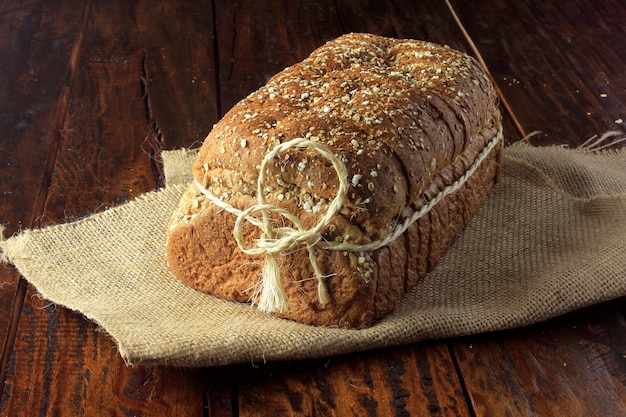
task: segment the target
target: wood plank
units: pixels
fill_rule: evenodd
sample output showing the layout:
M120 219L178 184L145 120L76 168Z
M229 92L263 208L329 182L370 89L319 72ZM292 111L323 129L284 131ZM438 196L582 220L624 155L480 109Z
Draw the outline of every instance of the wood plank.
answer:
M151 7L160 8L152 2L137 2L131 5L123 1L95 3L92 9L79 62L81 72L76 78L64 123L44 217L46 223L55 223L70 220L123 203L157 186L158 168L153 156L161 150L165 134L158 138L152 119L160 126L169 126L170 131L191 132L189 119L160 121L157 114L146 111L145 81L148 50L144 43L164 46L162 60L169 63L173 75L185 71L186 61L179 62L167 52L184 50L180 43L203 29L207 22L193 13L183 12L171 29L180 33L170 39L157 31L141 31L138 27L148 22L144 14ZM13 416L50 415L202 415L205 405L206 379L201 370L189 370L160 367L127 368L108 336L80 315L39 299L32 287L27 295L1 410ZM150 95L162 110L160 82L152 82ZM174 139L171 143L191 143L194 139ZM199 115L204 117L205 107L200 106ZM180 94L186 94L189 89L181 89ZM205 58L201 65L210 65Z
M296 368L293 364L259 365L259 369L240 372L240 416L344 416L348 415L375 416L409 415L414 416L470 416L447 346L442 341L411 346L359 353L325 359L299 362Z
M78 315L39 299L30 294L28 298L34 300L25 305L20 324L20 333L15 348L12 371L8 376L2 406L3 415L12 416L52 415L85 416L108 415L131 416L201 415L203 408L203 394L206 383L201 370L154 367L126 367L112 341L91 322Z
M388 37L418 39L448 45L453 48L469 53L470 51L452 16L443 2L433 2L433 4L425 4L421 2L400 2L367 0L363 2L356 2L348 0L338 0L336 4L344 32L366 32Z
M221 114L225 113L240 100L266 83L270 77L282 69L303 59L324 42L342 34L332 0L314 3L303 1L256 2L251 0L244 0L235 2L216 2L216 10L221 106Z
M9 236L24 228L29 228L38 224L51 175L53 158L49 157L58 144L58 129L63 119L72 69L68 64L75 50L82 22L83 8L74 6L63 9L63 1L56 7L48 2L32 1L19 6L10 2L0 3L0 62L4 63L0 76L0 150L3 162L0 166L0 223L5 227L4 236ZM3 390L6 371L12 373L10 358L26 286L14 269L2 266L0 270L0 345L2 349L0 360L0 394ZM47 43L47 38L55 40L51 45ZM64 23L63 17L70 19Z
M454 351L458 358L459 366L477 416L596 416L600 417L626 415L626 366L624 341L626 340L625 300L618 300L582 310L545 323L514 331L464 338L455 345Z
M239 405L238 398L240 390L238 383L239 379L238 376L245 365L232 365L212 369L209 371L205 372L205 377L208 381L208 388L206 392L206 415L209 417L220 417L239 416Z
M5 235L11 235L20 229L32 227L33 219L41 214L35 204L42 185L47 188L46 164L50 148L55 146L56 137L54 132L63 119L64 103L60 103L66 92L71 74L68 65L81 26L83 9L74 7L53 7L47 2L34 1L17 8L15 4L3 3L0 7L0 61L4 63L0 76L0 149L3 159L0 169L0 192L1 221L6 228ZM70 21L63 22L63 12ZM57 40L50 46L51 39ZM20 176L14 175L19 170Z
M313 410L331 415L336 408L352 413L349 401L361 412L461 415L490 414L500 394L507 405L500 408L504 412L515 410L517 398L548 414L564 409L557 395L561 387L580 400L573 403L587 408L598 398L623 404L623 329L624 318L623 303L614 305L616 313L601 319L607 306L589 315L584 311L579 331L569 335L570 319L553 327L534 328L518 337L509 333L464 339L454 344L454 351L476 410L468 410L446 345L436 342L322 360L264 366L257 370L243 366L191 371L162 368L125 368L108 337L79 315L37 299L31 289L27 300L15 354L12 358L7 387L0 401L0 413L10 415L59 414L78 415L195 415L210 411L211 415L257 414L265 407L276 412L295 413ZM323 41L348 30L365 30L383 34L411 37L421 33L430 40L442 39L442 43L462 42L449 25L441 4L420 6L420 2L365 2L363 11L342 2L311 6L294 2L263 7L251 2L218 2L218 51L210 50L198 36L199 32L213 46L210 2L179 5L141 2L95 2L89 35L79 65L86 78L78 77L59 138L58 155L44 222L63 221L119 204L159 184L159 165L154 159L161 148L188 146L201 139L218 116L284 66L303 58ZM607 98L623 106L623 75L615 72L624 65L609 68L600 55L594 55L592 68L612 71L594 77L596 87L609 79ZM491 363L510 384L498 391L497 381L474 368L478 360ZM544 378L536 391L537 375L565 376L564 382L548 390ZM515 78L509 90L532 116ZM478 15L473 29L489 30L490 15ZM604 102L591 100L592 88L583 91L590 109ZM551 104L556 92L551 91L534 103ZM601 386L588 393L582 392L585 379ZM553 360L555 355L567 357L565 372ZM498 71L500 84L506 85L511 73ZM32 81L23 85L31 89L33 102L39 103ZM216 53L221 61L217 71L213 70L211 59ZM37 46L45 50L51 43L42 37ZM46 15L63 15L63 4ZM603 413L625 410L602 405ZM488 54L499 64L497 47ZM614 23L604 10L602 24ZM216 75L220 80L219 91L210 82ZM593 122L605 128L606 115ZM496 8L500 16L510 13L507 8ZM563 104L564 121L572 114ZM560 9L574 23L578 17ZM548 57L552 68L561 58ZM513 31L502 43L518 36ZM534 81L535 72L528 75L526 82ZM57 130L40 128L44 135ZM550 11L553 6L531 6ZM514 11L531 7L521 3ZM574 371L589 364L590 370ZM545 389L549 399L539 398ZM519 376L530 369L529 377ZM577 342L585 347L573 349Z
M564 2L522 2L507 0L492 2L467 2L454 0L453 5L483 55L495 79L527 132L542 131L532 141L538 144L566 143L574 146L586 139L609 130L624 130L623 123L615 123L626 115L626 78L623 70L625 59L622 46L626 43L626 31L616 29L623 26L622 20L626 13L626 4L618 0L607 1L600 3L589 0L575 0Z
M134 14L144 54L142 69L142 86L145 100L146 118L155 131L157 138L165 149L199 146L218 119L219 115L219 96L217 90L216 46L214 31L212 2L207 0L190 2L174 2L142 3L137 5Z
M620 52L626 36L611 29L626 12L624 5L617 2L595 3L580 0L565 3L525 3L506 1L476 4L471 7L465 2L454 1L455 6L517 116L528 132L538 129L545 133L531 140L536 144L565 143L576 146L589 137L607 130L624 130L617 121L624 113L626 83L621 69L626 59ZM623 358L625 334L624 317L624 300L617 300L562 317L544 324L514 331L466 338L452 346L476 415L573 416L625 415L626 402L625 363Z

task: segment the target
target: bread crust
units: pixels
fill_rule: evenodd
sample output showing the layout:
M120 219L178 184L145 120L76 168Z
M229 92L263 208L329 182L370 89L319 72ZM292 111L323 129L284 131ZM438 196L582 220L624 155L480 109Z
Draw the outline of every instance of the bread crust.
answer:
M193 168L194 177L205 189L230 206L243 210L257 204L257 182L263 158L278 144L300 137L321 143L346 165L349 189L340 211L322 231L324 240L362 245L386 238L401 223L465 174L490 142L496 145L457 192L446 196L389 245L373 251L317 250L317 260L323 272L333 275L325 280L331 302L319 304L317 283L306 248L279 254L281 282L289 301L288 310L275 314L309 324L357 328L366 327L393 310L399 299L432 268L468 224L498 179L502 147L500 142L501 126L496 93L487 75L473 58L449 48L421 41L392 39L366 34L348 34L315 50L307 59L273 76L268 83L233 107L206 137ZM263 264L263 257L244 254L233 237L236 216L210 202L194 183L186 191L168 226L167 257L172 272L184 283L201 291L239 302L253 301ZM313 150L289 149L267 164L266 202L287 209L307 227L313 227L339 190L339 179L329 162ZM243 236L251 247L262 233L250 224L243 225ZM286 221L274 215L275 222Z

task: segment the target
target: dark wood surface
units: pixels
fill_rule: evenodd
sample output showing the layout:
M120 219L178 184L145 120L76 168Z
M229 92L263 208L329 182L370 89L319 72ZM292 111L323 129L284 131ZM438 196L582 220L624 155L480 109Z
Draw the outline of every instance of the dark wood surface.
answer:
M164 183L158 156L162 149L198 146L219 117L243 97L266 82L272 74L301 59L325 41L346 32L359 31L438 42L475 54L446 2L397 0L240 1L40 1L0 2L0 215L7 237L20 230L70 221L123 203ZM0 266L0 416L350 416L626 416L626 303L624 298L597 305L527 328L290 363L245 364L216 368L127 367L108 336L80 315L42 300L12 267ZM574 146L592 136L610 130L624 130L621 120L626 118L626 4L619 0L524 1L496 0L487 2L452 0L451 5L496 81L503 100L507 143L518 141L528 132L541 131L530 140L537 145L565 143Z

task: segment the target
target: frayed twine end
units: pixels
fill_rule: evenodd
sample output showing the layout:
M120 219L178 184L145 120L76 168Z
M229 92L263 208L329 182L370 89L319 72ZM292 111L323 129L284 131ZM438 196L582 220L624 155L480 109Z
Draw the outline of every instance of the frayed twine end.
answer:
M281 283L280 267L277 262L273 254L266 254L261 279L261 287L259 288L257 304L259 310L268 313L283 313L288 310L289 305L289 301ZM316 254L313 247L309 247L309 254L318 283L317 290L319 304L326 304L330 302L331 298L329 293L320 267L316 259Z
M280 268L275 258L272 254L266 254L262 275L262 279L261 283L262 287L259 299L258 300L258 310L269 313L274 312L282 313L286 311L288 307L288 299L282 287L280 280Z
M533 131L522 138L522 141L530 145L531 145L530 139L533 137L538 135L542 133L541 131Z
M607 131L599 137L596 135L593 136L580 145L577 149L592 152L596 152L621 143L626 142L626 136L624 132L618 131Z
M601 151L610 147L626 142L626 133L619 131L608 131L601 135L594 135L575 148L572 148L580 151L593 153ZM533 146L530 140L533 137L543 133L540 131L533 131L525 136L519 143L524 143L530 146ZM568 144L554 145L560 147L569 148Z

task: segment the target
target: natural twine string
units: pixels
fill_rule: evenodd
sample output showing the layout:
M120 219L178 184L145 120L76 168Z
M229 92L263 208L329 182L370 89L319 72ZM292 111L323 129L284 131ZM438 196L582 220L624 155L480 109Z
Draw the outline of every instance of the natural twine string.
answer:
M288 300L280 282L280 268L275 258L276 254L288 251L300 245L306 245L309 255L309 259L318 280L318 299L321 304L328 303L330 299L317 258L316 247L322 239L321 231L330 224L332 219L342 207L348 190L347 170L343 162L321 143L302 138L297 138L278 145L263 158L257 182L257 203L245 210L239 210L215 196L196 180L196 186L215 205L237 216L233 232L236 241L240 249L248 255L264 255L265 259L258 303L259 310L269 312L283 312L287 308ZM330 161L339 179L339 190L326 211L312 228L306 229L298 218L286 209L267 203L265 193L266 167L279 154L294 147L301 148L311 148ZM242 222L245 220L261 229L262 233L255 247L248 247L244 241ZM294 227L284 227L274 228L269 213L275 213L290 221ZM258 212L261 213L261 219L252 215Z
M322 144L302 138L298 138L279 144L265 156L262 162L257 183L257 203L245 210L240 210L223 201L208 190L198 180L194 181L197 187L212 203L237 217L233 232L236 241L240 249L248 255L265 255L265 261L260 284L260 296L257 303L259 310L267 312L284 312L288 305L288 300L280 281L280 267L274 256L291 250L300 245L305 245L309 254L309 259L318 282L318 301L323 304L330 301L323 274L318 262L316 249L361 252L373 251L388 245L405 232L410 226L427 213L444 198L460 189L503 138L501 127L497 135L489 142L477 157L470 168L456 181L443 189L432 199L415 212L383 239L363 244L325 241L320 233L328 226L342 207L348 191L347 169L341 160ZM303 226L299 218L283 208L267 203L265 193L266 167L276 156L290 148L311 148L330 161L339 179L339 188L336 196L314 226L308 229ZM242 224L244 220L261 229L262 233L255 247L248 247L244 240ZM294 227L285 227L274 228L269 213L275 213L290 221ZM261 213L261 218L255 217L254 213Z

